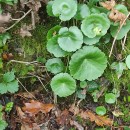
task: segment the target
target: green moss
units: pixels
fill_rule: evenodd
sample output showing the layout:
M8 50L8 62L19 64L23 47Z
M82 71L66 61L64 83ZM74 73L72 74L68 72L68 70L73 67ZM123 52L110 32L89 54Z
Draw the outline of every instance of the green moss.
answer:
M124 104L120 104L120 108L121 110L124 114L125 115L121 117L123 121L127 123L130 122L130 115L129 110L130 108L125 106Z
M45 25L36 25L36 28L34 30L30 31L32 35L31 37L26 37L22 38L19 34L17 34L18 31L22 26L25 22L28 26L30 24L29 21L23 20L25 21L20 21L22 22L18 24L13 28L11 29L9 33L11 34L11 40L8 42L6 51L13 54L14 56L14 58L12 59L19 61L25 61L27 62L36 61L38 57L42 57L42 58L46 59L48 53L46 49L46 41L47 43L46 36L48 31L53 25L49 23L48 23ZM8 62L5 62L4 65L4 69L3 69L5 72L10 70L15 69L18 75L21 76L25 74L23 73L27 73L28 69L26 68L28 68L25 64L15 63L8 64ZM20 50L20 54L19 56L19 51L17 50Z

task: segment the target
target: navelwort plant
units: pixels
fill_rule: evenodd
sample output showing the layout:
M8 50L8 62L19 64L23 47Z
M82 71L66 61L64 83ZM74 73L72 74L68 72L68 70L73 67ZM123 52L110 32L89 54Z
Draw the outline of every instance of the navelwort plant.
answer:
M118 21L116 24L109 20L108 15L109 15L109 11L102 7L96 7L95 4L100 0L95 0L87 2L78 3L78 0L54 0L48 2L47 8L47 12L49 16L56 17L61 20L60 25L57 25L48 31L47 38L47 49L55 58L47 60L46 66L47 70L56 75L52 78L51 83L51 87L55 94L61 97L65 97L73 94L76 90L76 86L81 86L81 88L86 87L86 81L92 81L100 77L104 72L107 66L107 58L105 54L98 47L99 44L105 43L105 44L109 42L111 37L115 37L120 25ZM121 39L127 34L130 29L130 21L126 19L126 24L122 28L120 32L117 37L117 41ZM129 13L126 7L122 5L116 5L114 8L126 15ZM82 81L83 85L79 85L78 81ZM119 70L118 74L122 74L122 70ZM127 59L126 61L128 65L129 64ZM66 63L67 60L67 64L65 65L62 63Z

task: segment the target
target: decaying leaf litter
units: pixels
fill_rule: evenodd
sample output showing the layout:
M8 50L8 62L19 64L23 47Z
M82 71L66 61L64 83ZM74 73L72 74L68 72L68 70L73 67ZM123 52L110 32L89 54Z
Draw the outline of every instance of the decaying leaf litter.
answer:
M52 76L46 70L44 66L45 62L39 58L40 62L36 61L32 61L15 59L17 54L14 54L12 49L5 50L2 54L2 60L4 61L3 66L7 67L4 64L13 63L23 64L27 66L31 65L35 66L29 70L28 75L34 77L37 83L33 89L28 88L29 83L25 81L20 77L17 80L22 88L19 93L13 94L15 95L10 94L2 96L0 102L4 105L6 104L3 102L14 101L14 106L12 110L9 114L5 112L3 114L3 118L6 119L9 125L7 129L11 129L13 130L17 129L26 130L38 130L43 129L47 130L52 129L56 130L59 129L67 129L88 130L102 127L106 128L117 129L124 129L125 125L118 117L123 116L123 111L118 108L118 105L113 106L109 106L105 105L109 108L109 113L103 116L97 115L95 109L97 106L102 105L103 101L96 103L88 96L90 96L89 89L83 89L81 93L82 96L87 94L88 99L84 100L85 99L78 99L77 95L72 96L65 99L60 99L59 98L57 102L57 96L52 94L52 92L47 88L48 82L50 82ZM21 10L16 6L12 9L20 12L15 16L13 16L9 5L5 14L0 14L0 33L4 33L11 30L17 26L21 25L13 31L13 35L17 35L23 38L34 37L33 31L37 28L37 24L44 24L45 27L49 20L52 22L45 12L47 9L43 9L40 13L41 8L46 8L47 1L43 0L39 1L31 0L28 1L24 0L20 0L20 4ZM115 0L110 0L112 1L100 2L100 5L110 11L109 15L109 19L116 23L120 22L120 29L126 24L126 20L129 18L129 14L127 15L121 12L114 8L116 4ZM93 97L101 99L105 92L104 86L107 85L103 83L103 88L101 92L93 93ZM41 72L40 67L45 70L42 70L42 76L37 72L33 72L33 69L37 69ZM20 55L26 56L22 50L22 48L17 48ZM24 19L29 19L30 23L23 23ZM112 55L113 47L111 49L110 56ZM119 124L116 127L116 119ZM113 46L115 45L116 39L113 42ZM44 15L44 21L41 15ZM129 128L129 121L128 124L128 130ZM39 23L42 21L45 23ZM54 32L53 35L57 35ZM106 81L103 81L107 83L110 84ZM45 75L42 77L43 73ZM45 89L45 92L42 91ZM100 81L102 82L102 78ZM5 109L4 107L2 111Z

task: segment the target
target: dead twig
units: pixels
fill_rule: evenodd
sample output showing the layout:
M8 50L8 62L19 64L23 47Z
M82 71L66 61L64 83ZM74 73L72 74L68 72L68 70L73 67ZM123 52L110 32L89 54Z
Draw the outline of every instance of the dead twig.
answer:
M37 61L27 62L23 61L11 60L9 61L11 62L23 64L29 65L30 64L37 64Z
M129 13L122 23L116 34L114 39L112 45L109 56L110 58L112 53L116 40L118 35L123 26L125 22L128 18L130 14L130 11Z
M11 29L17 24L24 18L33 10L31 9L20 18L12 25L9 27L4 30L7 31Z
M20 84L25 90L29 95L32 95L33 98L37 100L35 96L30 93L26 88L17 77L17 80Z

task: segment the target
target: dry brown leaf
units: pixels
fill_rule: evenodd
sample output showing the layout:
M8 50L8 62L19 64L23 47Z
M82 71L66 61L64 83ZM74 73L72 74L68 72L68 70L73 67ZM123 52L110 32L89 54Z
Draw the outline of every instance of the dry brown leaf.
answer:
M56 120L58 124L63 125L64 125L68 122L69 118L69 113L67 109L65 109Z
M77 129L78 130L84 130L84 129L78 122L70 120L70 125L72 125L76 127Z
M110 0L112 1L100 2L100 3L102 6L108 10L109 10L113 9L116 3L115 0Z
M89 112L88 110L84 112L83 110L80 114L81 118L88 119L93 122L94 121L98 126L102 126L106 125L107 126L111 126L113 124L113 120L110 120L112 119L105 117L107 116L100 116L95 114L90 111Z
M51 111L54 107L54 105L52 104L44 104L38 101L32 100L31 99L30 103L25 103L25 105L22 109L23 111L29 114L31 115L29 116L34 116L38 113L41 112L46 114L46 113L50 112L50 109Z
M17 112L21 119L25 119L26 117L25 113L21 110L21 108L16 106L16 108Z
M31 10L32 8L32 10L37 12L41 6L41 4L40 0L28 0L30 1L26 4Z
M31 126L27 124L22 124L21 129L22 130L41 130L39 126L35 123L31 123L33 124Z
M76 104L72 104L69 109L69 111L73 113L75 115L77 115L79 112L79 108L76 106L74 105Z
M0 27L0 33L4 33L5 32L5 28L4 27Z
M115 9L112 9L109 15L109 18L115 22L120 22L120 25L123 23L127 16L124 14ZM124 22L124 24L125 24L125 23Z
M5 16L5 14L0 14L0 25L4 23L8 23L11 19L11 16L8 12Z
M31 25L28 25L28 27L25 23L21 28L19 32L20 36L25 37L25 36L30 37L33 35L28 31L32 30Z
M113 115L117 117L122 116L125 114L123 113L122 112L118 110L114 110L113 112L112 110Z
M100 2L100 3L102 6L108 10L112 10L111 11L109 15L109 17L112 21L116 22L120 22L120 25L123 23L127 16L121 12L120 12L116 9L114 9L114 7L116 4L115 0L110 0L112 1ZM125 24L125 23L124 22L124 24Z
M33 130L31 126L30 128L30 126L26 124L22 124L21 129L22 130Z

